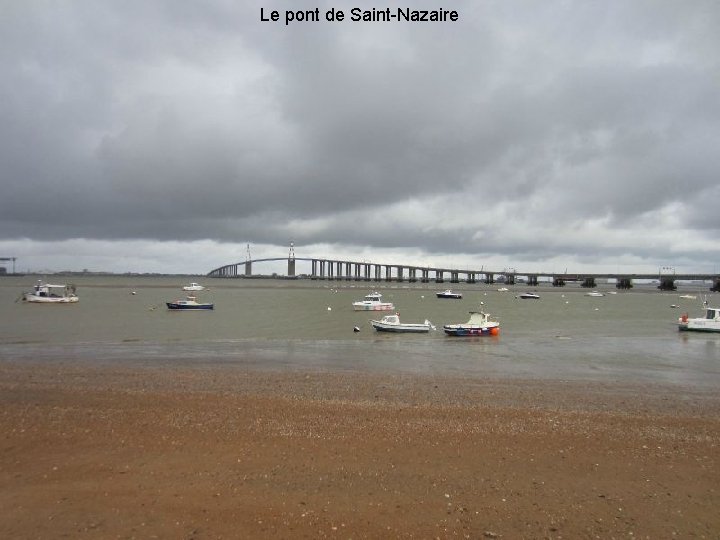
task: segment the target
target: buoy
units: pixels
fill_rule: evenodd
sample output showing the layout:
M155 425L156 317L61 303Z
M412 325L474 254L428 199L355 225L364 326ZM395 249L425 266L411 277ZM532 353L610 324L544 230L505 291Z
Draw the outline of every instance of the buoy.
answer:
M137 294L136 291L132 291L131 294L132 295L136 295Z
M329 305L327 308L328 311L331 311L332 309Z
M358 326L354 326L354 332L360 332L360 328Z

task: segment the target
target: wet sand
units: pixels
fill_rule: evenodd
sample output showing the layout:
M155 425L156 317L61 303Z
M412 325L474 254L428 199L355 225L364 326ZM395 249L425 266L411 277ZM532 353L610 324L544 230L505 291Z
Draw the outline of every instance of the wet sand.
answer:
M664 386L441 378L337 372L274 372L219 366L150 367L66 362L0 362L0 538L720 538L720 396L711 393Z

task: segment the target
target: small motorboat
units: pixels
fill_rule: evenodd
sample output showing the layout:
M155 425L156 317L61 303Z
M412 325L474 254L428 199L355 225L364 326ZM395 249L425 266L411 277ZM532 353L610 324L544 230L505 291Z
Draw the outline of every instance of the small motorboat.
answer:
M593 291L585 293L585 296L592 297L602 297L606 296L602 293L598 291Z
M499 322L490 320L490 315L481 311L479 312L471 311L468 322L460 324L448 324L443 326L444 332L450 336L475 336L486 335L495 336L499 335L500 326Z
M693 299L691 300L697 299L697 297L696 295L684 294L685 295L680 295L679 298L684 299Z
M201 291L205 290L205 287L197 283L192 282L190 285L184 286L183 285L182 290L187 291Z
M364 297L362 301L353 302L353 309L356 311L390 311L395 309L393 303L389 302L383 302L381 293L373 292Z
M75 294L76 290L75 286L71 284L52 284L44 283L40 280L38 280L32 291L22 293L21 297L24 302L48 304L66 304L79 302L79 297ZM62 290L62 294L53 293L54 288L56 290Z
M401 323L398 314L384 316L380 321L374 320L370 320L371 324L375 330L385 332L408 333L426 333L435 328L430 321L427 320L423 323Z
M534 293L527 292L519 295L519 298L524 299L540 299L540 296Z
M452 290L448 289L446 290L441 292L437 292L436 294L437 298L452 299L462 299L462 295L461 293L453 292Z
M502 287L497 289L498 292L505 292L509 291L509 289L505 287Z
M173 310L186 310L190 311L195 310L214 310L214 303L201 303L197 302L197 298L194 296L188 296L186 300L178 300L171 302L166 303L168 309Z
M678 321L678 325L679 331L713 332L720 332L720 308L714 308L706 307L706 312L705 317L691 318L686 313L681 316Z

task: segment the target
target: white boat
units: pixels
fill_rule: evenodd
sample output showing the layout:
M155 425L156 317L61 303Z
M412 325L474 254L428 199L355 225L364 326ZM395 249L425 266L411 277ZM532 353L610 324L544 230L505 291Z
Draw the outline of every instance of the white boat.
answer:
M383 302L381 293L373 292L364 297L362 301L353 302L353 309L356 311L390 311L395 309L393 303L389 302Z
M679 298L684 299L693 299L691 300L697 299L697 297L696 295L684 294L685 295L680 295Z
M524 299L540 299L540 296L534 293L526 292L528 293L523 293L519 295L519 298Z
M585 293L585 296L592 297L602 297L606 296L602 293L598 291L593 291Z
M694 318L690 318L687 313L683 314L678 321L678 327L680 331L714 332L720 332L720 308L714 308L706 307L706 312L705 317Z
M427 319L424 323L401 323L398 314L384 316L381 320L370 320L371 324L375 330L385 332L408 333L428 333L430 330L435 328Z
M498 336L500 328L500 322L490 320L490 315L483 312L477 312L471 311L470 318L466 323L458 324L448 324L443 326L443 329L446 334L452 336L475 336L485 335Z
M460 293L453 292L452 290L448 289L446 290L441 292L437 292L436 294L437 298L454 299L462 299L462 294Z
M197 283L192 282L190 285L184 286L183 285L182 290L187 291L201 291L205 290L205 287Z
M79 299L75 293L76 289L74 285L66 284L61 285L44 283L39 279L32 291L22 293L22 301L33 303L58 304L78 303ZM53 289L58 290L62 290L62 294L53 293Z
M505 287L502 287L497 289L498 292L505 292L509 291L509 289Z

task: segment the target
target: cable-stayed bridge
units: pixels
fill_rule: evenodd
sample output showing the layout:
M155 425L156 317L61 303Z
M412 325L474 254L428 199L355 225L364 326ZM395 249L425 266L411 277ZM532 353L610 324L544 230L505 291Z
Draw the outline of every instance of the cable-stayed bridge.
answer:
M542 281L551 281L553 286L560 287L571 282L579 282L583 287L594 288L599 281L613 279L618 289L630 289L634 280L658 280L660 290L676 290L675 282L680 280L712 282L710 290L720 292L720 274L680 274L668 267L659 269L658 273L597 273L587 272L571 274L567 273L524 271L513 269L494 270L486 269L463 269L444 267L432 267L393 263L382 263L314 257L296 257L292 245L289 255L285 257L251 259L249 255L245 261L226 265L210 271L206 276L217 278L231 278L252 277L253 266L259 263L287 261L287 278L297 277L296 262L309 263L309 271L301 274L311 279L328 280L389 282L454 283L490 283L501 282L512 285L522 277L528 286L535 286Z

